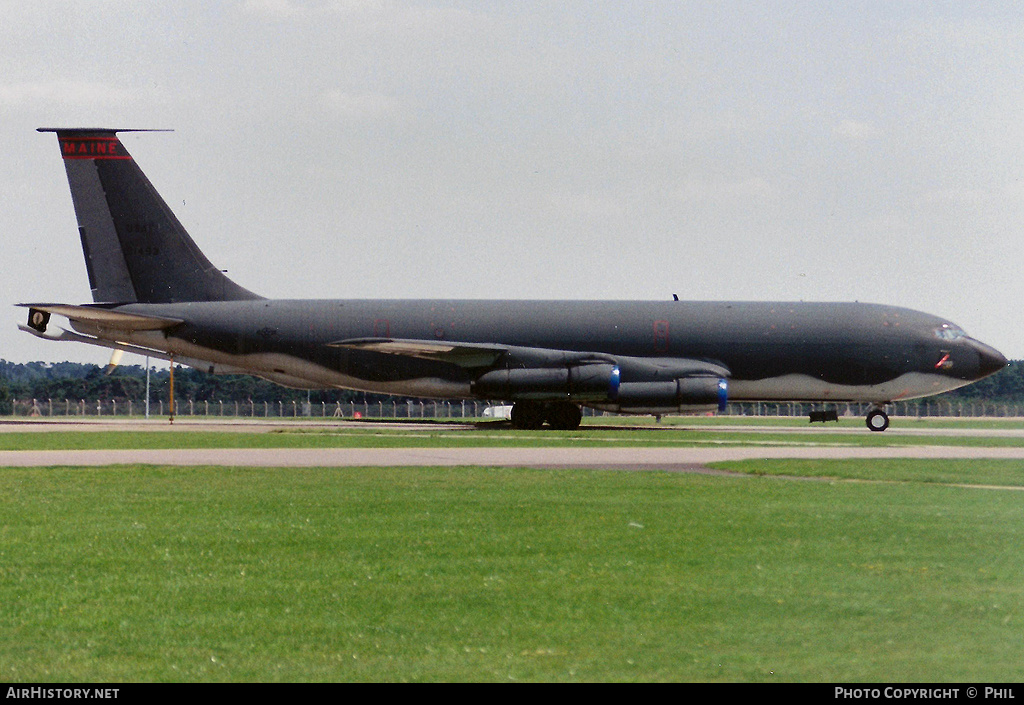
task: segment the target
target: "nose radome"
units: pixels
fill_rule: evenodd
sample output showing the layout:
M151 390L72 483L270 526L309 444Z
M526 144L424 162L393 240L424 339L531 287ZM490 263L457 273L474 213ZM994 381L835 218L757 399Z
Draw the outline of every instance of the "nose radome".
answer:
M979 376L982 377L988 376L1004 368L1009 363L1004 355L994 348L978 341L974 340L973 343L979 355Z

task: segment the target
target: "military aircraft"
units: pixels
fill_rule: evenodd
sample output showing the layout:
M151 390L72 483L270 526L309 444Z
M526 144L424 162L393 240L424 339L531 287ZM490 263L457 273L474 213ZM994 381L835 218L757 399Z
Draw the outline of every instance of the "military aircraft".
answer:
M214 373L255 375L287 386L308 389L342 388L398 395L511 402L513 427L575 429L581 422L581 406L622 413L655 415L723 410L727 401L869 402L866 425L875 432L888 428L887 403L946 392L994 373L1008 364L1003 355L943 318L903 308L865 303L630 301L370 300L280 300L264 298L236 284L206 258L119 140L117 129L40 128L39 132L55 132L67 174L93 298L92 304L31 303L23 330L49 340L74 341L171 360ZM71 329L50 330L51 314L68 318Z

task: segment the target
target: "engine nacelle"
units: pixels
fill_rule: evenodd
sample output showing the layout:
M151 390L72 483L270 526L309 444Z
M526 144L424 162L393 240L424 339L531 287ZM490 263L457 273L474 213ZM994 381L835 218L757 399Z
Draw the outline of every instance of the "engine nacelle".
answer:
M649 414L676 412L724 411L728 400L728 384L726 379L718 377L689 377L668 381L622 383L619 387L617 397L613 398L613 404L599 407L628 413Z
M510 369L495 370L484 374L471 385L472 393L479 398L510 400L555 400L604 401L615 398L618 394L620 373L617 365L605 364L590 364L569 367Z

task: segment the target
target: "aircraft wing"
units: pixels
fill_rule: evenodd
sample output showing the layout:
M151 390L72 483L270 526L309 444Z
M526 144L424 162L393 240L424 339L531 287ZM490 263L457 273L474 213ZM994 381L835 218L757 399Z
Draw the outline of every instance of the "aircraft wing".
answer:
M328 346L375 352L450 363L466 368L487 367L493 365L498 358L509 350L507 346L484 344L407 339L379 338L357 338L331 342Z
M452 363L465 368L484 368L493 366L503 356L507 356L510 366L523 369L546 369L558 367L575 367L597 365L612 365L620 367L625 377L644 381L665 380L695 377L731 377L729 369L717 362L686 358L643 358L582 351L570 351L541 348L525 348L500 344L385 338L354 338L328 343L332 347L338 347Z

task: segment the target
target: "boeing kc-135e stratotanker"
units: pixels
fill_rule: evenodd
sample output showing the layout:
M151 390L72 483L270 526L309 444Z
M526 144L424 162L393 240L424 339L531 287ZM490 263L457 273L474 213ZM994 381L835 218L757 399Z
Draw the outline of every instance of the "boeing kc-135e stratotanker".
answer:
M367 300L281 300L264 298L236 284L209 262L123 146L115 129L39 128L56 133L69 182L94 303L79 305L45 303L21 304L29 309L27 331L48 340L76 341L175 361L214 373L255 375L287 386L307 389L342 388L398 395L511 402L513 427L571 429L580 426L582 406L615 412L653 415L723 410L727 401L871 402L865 423L876 432L889 427L886 403L936 394L969 384L1005 367L1005 357L945 319L905 308L861 303L630 301ZM68 318L72 329L49 330L51 313Z

